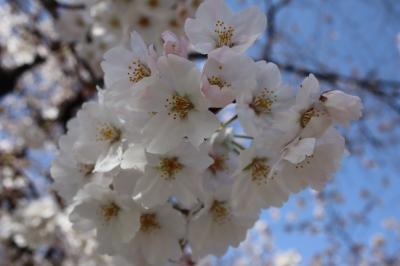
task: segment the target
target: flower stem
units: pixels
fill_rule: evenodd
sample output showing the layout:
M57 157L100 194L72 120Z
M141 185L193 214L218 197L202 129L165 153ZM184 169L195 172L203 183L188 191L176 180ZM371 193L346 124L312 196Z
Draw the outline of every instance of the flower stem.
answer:
M236 115L229 119L229 120L222 124L222 127L226 127L227 126L233 122L238 118L238 117L237 113Z
M243 135L236 135L235 133L234 137L237 138L248 139L252 140L253 138L254 137Z

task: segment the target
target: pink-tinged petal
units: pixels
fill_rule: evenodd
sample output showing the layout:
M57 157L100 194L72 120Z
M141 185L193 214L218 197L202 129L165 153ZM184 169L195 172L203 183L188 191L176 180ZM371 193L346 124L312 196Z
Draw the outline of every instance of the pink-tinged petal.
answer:
M173 54L186 58L188 54L188 48L189 44L188 40L184 37L178 38L175 34L170 31L166 31L162 33L162 38L164 51L164 55L171 54Z
M209 80L208 82L207 78L203 78L203 84L202 89L201 89L204 95L210 103L210 107L222 108L231 103L232 103L235 98L235 94L234 94L233 90L228 87L224 87L220 88L219 86L214 85L210 85Z
M196 51L202 54L206 54L214 49L215 49L215 42L211 37L210 39L210 35L212 35L212 30L206 31L205 32L203 25L201 24L197 21L190 18L186 20L185 25L185 31L191 43Z
M272 90L278 89L282 82L281 75L280 71L276 64L272 63L268 63L265 61L259 61L256 63L257 67L257 79L258 83L264 87L269 89Z
M266 31L267 24L267 20L265 15L259 8L255 7L251 7L235 15L232 20L232 23L235 30L233 41L234 45L232 49L240 53L241 53L248 49L261 34Z
M206 0L199 6L197 10L195 15L196 19L200 19L204 21L209 22L210 21L214 23L219 19L226 20L230 19L233 15L232 12L224 0Z

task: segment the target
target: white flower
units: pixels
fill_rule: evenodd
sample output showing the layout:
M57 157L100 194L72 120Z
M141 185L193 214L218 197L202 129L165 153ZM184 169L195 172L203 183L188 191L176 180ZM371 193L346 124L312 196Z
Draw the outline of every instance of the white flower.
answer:
M292 141L299 136L303 138L319 138L332 124L332 120L325 108L322 105L320 101L320 88L318 80L316 79L314 75L310 74L302 83L296 97L294 105L287 111L277 113L274 126L275 127L285 133L283 137L288 141Z
M293 182L298 182L300 185L309 186L317 190L321 190L325 184L330 178L335 171L339 168L342 156L345 154L345 140L334 127L331 127L319 138L315 141L304 139L298 140L289 145L289 147L285 154L284 159L281 161L282 167L278 177L283 176L289 176Z
M151 83L153 77L157 74L155 58L154 52L152 48L148 49L142 38L137 32L133 32L131 36L129 49L121 46L114 47L104 55L104 60L101 64L103 70L105 74L104 79L105 84L108 89L113 91L116 100L125 100L126 98L136 100L143 91L143 89Z
M77 113L78 129L77 138L74 144L74 148L75 154L79 161L90 162L94 163L95 165L94 171L103 172L109 171L119 165L122 157L123 149L123 142L127 140L135 142L138 137L138 132L132 129L135 127L135 123L128 123L128 125L119 118L114 111L102 103L90 102L83 105L82 109ZM135 113L133 111L130 116L135 117Z
M113 254L118 244L122 242L126 243L132 239L140 228L140 209L130 197L120 195L120 194L96 184L91 184L85 188L85 196L74 208L70 215L70 219L73 224L75 229L84 232L95 229L100 251L102 253Z
M223 107L234 101L239 94L252 89L255 85L256 67L254 61L250 58L244 55L237 54L227 47L223 47L210 53L203 69L202 80L202 90L206 97L211 103L212 107Z
M213 194L205 193L204 205L203 209L197 213L189 223L189 230L188 237L194 258L198 259L210 254L218 256L223 255L230 246L237 247L239 243L245 239L247 231L254 223L258 216L258 208L255 212L253 209L238 209L233 206L231 200L231 193L230 186L226 186Z
M233 174L236 170L238 166L238 157L233 148L232 143L233 137L233 133L231 128L227 129L223 129L215 133L211 136L210 140L201 145L200 149L204 149L208 154L212 158L213 162L206 170L203 175L203 185L204 189L209 190L213 190L217 189L222 186L230 185L233 181Z
M257 68L256 73L256 77L257 85L246 90L243 90L237 101L237 109L239 120L246 133L255 137L262 137L265 132L273 127L275 116L275 114L284 110L287 110L292 103L293 93L290 87L287 86L282 83L280 71L276 65L272 63L268 63L264 61L260 61L256 63Z
M131 241L126 245L120 246L119 251L131 261L136 262L140 266L148 264L151 265L165 265L169 260L178 260L182 254L179 242L184 236L186 225L185 220L181 214L169 205L165 204L156 208L150 209L142 209L140 217L140 226L139 230Z
M201 53L206 54L217 48L225 46L229 47L236 51L241 53L251 46L256 39L265 31L266 25L266 17L258 8L252 7L239 13L234 15L223 0L205 0L199 7L196 13L195 19L187 19L185 26L185 32L196 50Z
M175 197L181 203L186 206L190 206L195 203L200 190L201 175L205 170L213 162L206 152L201 152L187 142L183 142L173 150L160 154L146 153L147 163L143 177L139 179L136 185L134 195L138 195L134 197L146 207L151 208L157 205L166 203L170 197Z
M74 143L78 137L76 129L78 128L77 123L78 123L77 119L73 119L68 124L69 131L67 135L62 136L59 141L60 151L59 155L55 159L51 168L51 175L55 181L53 187L67 203L70 203L79 190L83 188L87 184L93 182L107 184L111 182L111 178L106 176L102 173L93 172L95 165L93 162L85 162L83 161L79 162L74 154L73 149Z
M148 141L147 150L151 152L164 152L180 143L185 136L192 144L197 147L218 128L219 122L216 116L208 110L208 105L205 98L201 93L200 74L196 68L195 64L181 57L171 54L166 56L162 56L158 62L158 67L161 76L146 92L146 96L142 98L141 104L146 111L156 113L143 130L143 135Z
M333 119L336 122L344 126L348 126L351 120L357 120L361 118L362 112L362 106L360 97L350 95L343 92L337 90L333 90L322 94L320 100L326 109L328 113Z
M291 188L287 185L289 176L278 176L279 169L278 167L279 153L273 151L264 147L260 147L254 144L250 148L242 152L239 157L240 165L234 185L232 194L236 196L233 199L233 203L237 208L251 209L255 209L273 207L280 207L288 198L291 192Z

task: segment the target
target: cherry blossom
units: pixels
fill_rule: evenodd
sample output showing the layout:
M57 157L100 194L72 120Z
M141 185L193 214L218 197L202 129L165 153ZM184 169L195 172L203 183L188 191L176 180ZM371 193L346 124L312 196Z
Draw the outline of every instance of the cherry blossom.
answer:
M145 207L151 208L157 205L163 204L167 201L169 197L174 196L180 202L186 205L190 206L195 203L200 190L201 174L211 165L212 161L208 154L199 151L189 143L183 142L175 148L167 152L162 154L146 153L147 162L143 178L139 179L136 185L134 195L138 195L137 198Z
M98 89L96 98L83 105L68 125L67 133L59 139L60 150L53 163L51 172L55 182L53 187L71 208L69 219L77 231L95 235L98 242L98 253L111 255L118 265L170 265L188 263L208 255L222 256L229 247L237 247L246 237L247 232L254 224L261 210L273 207L281 207L291 195L309 187L315 190L321 190L340 166L341 158L346 154L345 141L335 127L337 123L345 126L361 117L361 99L336 90L321 92L318 79L311 73L295 91L283 81L279 68L274 63L254 60L243 54L256 40L266 28L266 17L260 10L253 7L234 15L223 0L206 0L198 6L195 19L186 19L185 28L188 39L171 30L165 31L165 25L175 26L183 22L194 7L183 1L147 1L143 3L107 0L88 3L94 13L96 31L113 30L119 44L106 52L101 66L104 71L104 89ZM188 54L191 48L208 55L204 65L189 61ZM142 29L125 36L132 30L129 22L136 19L139 27L152 27L153 31ZM125 10L141 9L141 17L125 16ZM175 12L174 8L183 12L169 23L159 24ZM145 42L150 36L164 43ZM116 44L115 40L107 40L108 44ZM158 12L167 9L168 15Z
M142 100L141 104L146 111L155 113L153 117L145 127L143 133L148 141L147 150L155 152L164 152L176 145L185 137L195 146L198 147L206 137L210 136L219 126L219 122L216 116L208 110L209 106L206 100L200 91L201 85L200 73L193 62L175 55L171 54L159 58L157 66L160 73L160 78L149 87L146 95Z
M225 253L229 246L237 247L239 243L245 239L247 231L254 223L258 216L258 212L253 209L236 208L232 205L230 185L212 193L206 193L203 200L205 205L203 209L194 216L189 226L188 238L193 251L194 258L201 258L209 254L220 256Z
M199 6L196 12L195 19L188 18L185 24L185 31L189 39L197 51L204 54L210 53L213 50L221 47L226 46L240 53L249 48L265 29L267 24L265 15L260 10L255 7L249 8L237 14L233 14L226 4L224 0L207 0Z
M238 54L226 47L223 47L208 54L208 59L203 69L202 80L202 91L213 107L223 107L234 101L240 94L253 88L255 84L256 67L253 60L246 56Z
M156 64L152 49L147 47L140 35L136 32L133 32L131 36L129 49L120 46L112 48L104 56L104 60L101 65L105 74L104 77L105 85L114 91L114 97L119 100L131 97L134 100L142 92L143 88L147 86L151 83L151 79L157 74Z
M75 228L84 232L95 228L97 237L100 245L100 250L105 253L112 254L117 244L131 240L135 234L140 228L140 213L138 208L134 201L128 197L120 195L108 189L98 185L93 184L86 188L86 195L74 208L70 216Z

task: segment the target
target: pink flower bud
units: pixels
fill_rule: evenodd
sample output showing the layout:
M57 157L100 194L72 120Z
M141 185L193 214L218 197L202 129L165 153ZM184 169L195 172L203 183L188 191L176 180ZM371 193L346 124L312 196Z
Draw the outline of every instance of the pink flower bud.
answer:
M162 38L164 51L164 55L170 54L174 54L182 57L187 58L188 52L188 44L189 46L188 40L184 37L178 38L173 32L169 31L164 31L162 34Z

